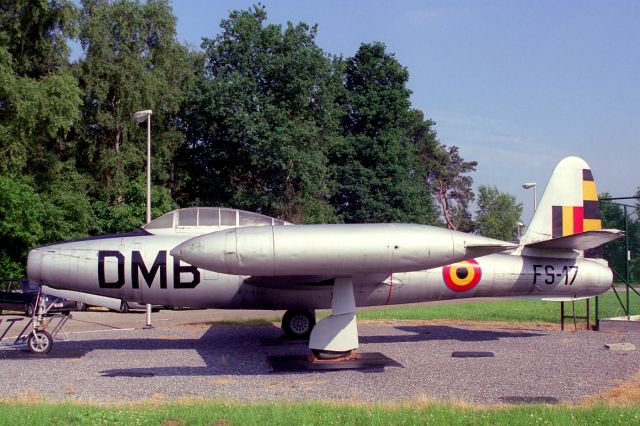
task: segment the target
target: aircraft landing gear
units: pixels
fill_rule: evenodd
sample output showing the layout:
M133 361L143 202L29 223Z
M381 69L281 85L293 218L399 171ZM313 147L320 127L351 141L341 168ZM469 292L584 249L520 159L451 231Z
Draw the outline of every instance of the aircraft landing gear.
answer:
M49 353L53 346L53 335L55 335L61 330L63 326L70 317L69 315L60 316L60 321L51 333L46 330L49 325L49 321L44 317L54 304L54 300L47 306L47 299L41 292L37 298L32 319L32 330L26 338L27 348L30 353L40 355L45 355Z
M314 356L323 359L332 359L346 357L359 346L356 316L355 296L352 277L339 277L334 280L332 299L332 314L318 322L310 337L309 348Z
M33 330L30 334L27 340L27 345L29 352L35 354L44 355L50 352L52 348L53 343L53 339L50 333L44 330L37 331Z
M316 323L315 311L311 310L287 310L283 317L281 327L287 338L296 339L308 339Z

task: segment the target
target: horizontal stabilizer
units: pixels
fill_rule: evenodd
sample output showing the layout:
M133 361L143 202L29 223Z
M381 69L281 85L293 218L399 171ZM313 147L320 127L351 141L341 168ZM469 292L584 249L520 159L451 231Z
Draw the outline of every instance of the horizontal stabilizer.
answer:
M470 258L476 258L517 248L519 246L517 244L507 243L506 242L501 244L470 244L466 245L466 250Z
M583 251L589 249L595 248L614 240L621 238L624 234L622 231L613 229L602 229L600 230L593 230L585 232L547 240L525 245L525 247L537 249L564 249L579 250Z
M565 296L518 296L517 299L530 300L535 300L549 302L571 302L581 300L589 299L595 296L576 296L578 297Z

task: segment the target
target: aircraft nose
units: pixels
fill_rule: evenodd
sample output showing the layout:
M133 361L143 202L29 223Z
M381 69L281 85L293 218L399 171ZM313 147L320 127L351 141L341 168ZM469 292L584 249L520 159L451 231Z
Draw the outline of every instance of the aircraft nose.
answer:
M34 281L41 283L42 281L42 251L39 249L33 249L28 253L27 266L27 272L28 278Z

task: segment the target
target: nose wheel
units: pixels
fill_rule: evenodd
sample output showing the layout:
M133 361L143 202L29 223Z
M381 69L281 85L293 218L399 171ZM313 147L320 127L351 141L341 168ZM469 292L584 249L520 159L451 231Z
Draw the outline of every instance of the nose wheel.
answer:
M45 355L49 353L53 346L53 336L60 331L63 326L70 317L69 315L62 316L60 321L51 333L45 330L49 325L49 321L44 318L56 301L47 302L47 298L40 292L37 297L35 305L32 310L32 318L31 325L32 329L27 335L21 338L26 340L27 348L30 353L40 355Z
M27 346L30 353L42 355L49 353L52 347L53 343L53 339L50 333L44 330L36 331L34 330L29 336L27 340Z

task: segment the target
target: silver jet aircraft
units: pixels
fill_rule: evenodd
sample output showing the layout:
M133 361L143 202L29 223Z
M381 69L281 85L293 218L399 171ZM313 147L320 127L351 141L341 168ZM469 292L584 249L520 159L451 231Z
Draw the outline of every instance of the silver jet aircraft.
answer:
M28 257L28 277L44 285L45 292L92 303L92 295L143 303L201 308L286 310L281 326L287 335L309 339L309 348L318 357L344 356L359 347L355 307L389 305L471 297L525 297L546 300L570 300L595 296L610 289L613 274L604 260L585 256L584 252L621 236L620 230L602 230L596 187L589 165L580 158L568 156L557 165L529 227L518 245L432 226L409 224L349 224L295 225L254 213L234 209L199 207L174 210L130 233L95 237L43 246L32 250ZM29 346L34 351L47 352L51 347L51 337L37 322ZM316 323L315 309L329 309L332 314Z

